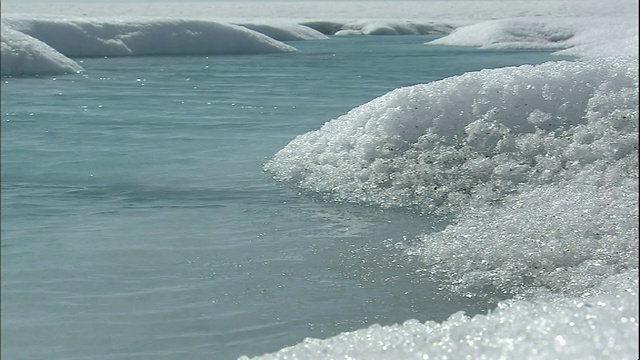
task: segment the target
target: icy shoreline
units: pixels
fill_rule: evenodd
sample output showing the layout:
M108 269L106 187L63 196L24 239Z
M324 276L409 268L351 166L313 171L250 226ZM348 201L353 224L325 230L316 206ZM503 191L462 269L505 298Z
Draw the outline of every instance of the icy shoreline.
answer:
M327 39L327 35L407 35L441 34L446 36L433 42L435 44L505 49L555 49L561 53L585 57L602 56L603 51L609 56L628 55L637 57L637 47L628 46L638 42L637 27L632 20L600 17L573 19L550 17L483 21L469 25L456 25L449 21L420 21L410 20L306 21L298 23L290 20L269 20L228 22L174 18L132 17L123 18L105 17L100 18L45 16L5 15L2 20L2 76L63 74L82 71L81 66L71 58L117 56L180 55L251 54L296 51L295 46L281 42ZM608 34L617 40L604 43L599 29L606 29Z

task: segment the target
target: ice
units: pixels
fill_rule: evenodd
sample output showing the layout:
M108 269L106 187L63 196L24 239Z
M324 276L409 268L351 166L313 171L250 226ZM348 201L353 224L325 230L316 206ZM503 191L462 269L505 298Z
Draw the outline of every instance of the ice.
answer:
M516 19L497 20L482 22L458 28L449 35L431 42L431 44L466 46L475 46L483 48L505 49L509 48L548 49L567 48L566 41L575 35L576 30L562 19L548 18L544 19L528 18L514 18Z
M416 35L439 34L449 34L455 27L456 22L430 21L409 21L387 20L357 20L355 21L310 21L302 22L301 24L315 29L325 34L332 35Z
M266 35L274 39L281 41L319 40L323 40L328 39L328 36L310 27L290 22L260 21L262 22L255 21L253 22L241 22L237 24L242 26Z
M326 124L319 130L299 136L277 154L266 166L279 180L291 183L305 190L325 194L337 200L391 206L415 206L429 211L493 201L524 186L534 186L574 178L584 167L637 155L637 59L599 59L581 62L553 62L537 66L524 66L474 72L432 83L397 89ZM615 102L613 110L597 104Z
M77 63L61 54L57 51L46 44L32 37L11 29L3 25L2 26L0 68L2 76L11 75L49 75L71 73L76 73L82 71L82 67Z
M433 277L460 293L484 296L508 294L520 298L537 298L551 294L562 294L566 296L579 296L590 293L609 277L631 269L638 269L638 248L637 227L638 221L637 180L626 174L600 174L591 170L583 179L567 183L542 186L515 196L507 197L500 206L485 206L465 211L459 220L441 232L419 236L408 249L407 253L416 256L423 261ZM609 176L613 178L601 186L595 185L591 176ZM636 163L622 165L630 168L608 170L612 172L632 171Z
M25 44L21 39L31 38L38 40L39 46L20 47L20 53L32 60L19 63L20 67L8 65L10 60L17 59L17 47L13 51L13 56L3 63L2 76L22 75L61 74L79 71L80 67L70 58L115 56L251 54L297 51L281 41L293 41L328 39L327 34L351 32L361 34L412 34L449 33L453 26L438 23L392 22L375 22L357 21L343 22L336 28L331 27L332 22L314 21L299 24L292 21L261 20L226 22L202 19L139 17L101 17L97 18L79 17L8 15L3 17L3 25L12 31L4 31L3 44ZM55 68L44 63L65 64ZM49 49L43 53L45 43ZM31 50L39 53L30 54Z
M533 18L519 17L516 18L486 21L460 27L447 36L434 40L429 44L468 46L475 46L487 49L568 49L557 53L568 55L574 55L584 57L631 56L638 57L638 26L637 19L622 17L593 17L571 18L543 17Z
M89 57L143 55L183 55L206 54L251 54L296 51L292 47L259 33L240 26L220 22L199 20L139 18L115 19L91 19L81 18L73 19L43 18L34 19L20 18L8 18L3 20L6 25L40 40L46 43L66 56L75 57Z
M150 55L184 55L247 54L289 52L297 50L293 47L246 27L221 22L201 20L138 18L121 18L101 19L75 18L71 19L54 17L31 18L15 16L3 18L3 47L3 60L2 75L31 75L76 72L81 69L70 57L88 57ZM275 33L284 38L308 39L324 37L324 35L304 26L284 25L277 28L255 25L266 32ZM28 61L18 61L19 57ZM31 39L28 44L25 39Z
M53 2L27 3L10 1L3 5L3 24L13 29L7 36L17 35L21 32L45 43L67 57L92 57L138 55L248 54L295 51L293 47L279 41L326 39L326 35L366 35L447 34L455 32L433 44L461 45L497 48L527 48L564 49L563 54L599 57L618 53L624 49L629 56L637 55L637 19L627 15L637 13L637 4L623 0L613 0L605 6L598 2L508 2L508 6L500 1L464 2L432 1L427 2L401 1L390 7L383 2L356 1L352 2L214 2L195 2L174 4L145 2L118 3L115 7L106 2L78 3ZM40 68L35 62L28 62L34 69L22 67L21 74L37 75ZM2 73L6 76L15 75L8 66ZM46 62L59 62L60 56L56 55ZM71 72L66 68L55 73ZM41 52L36 58L44 59Z

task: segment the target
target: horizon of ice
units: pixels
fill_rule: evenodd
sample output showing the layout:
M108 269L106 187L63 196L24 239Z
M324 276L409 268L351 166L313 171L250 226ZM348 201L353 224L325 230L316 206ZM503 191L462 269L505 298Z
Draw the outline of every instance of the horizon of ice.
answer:
M2 76L60 74L82 71L80 66L70 58L148 55L182 55L249 54L297 51L293 46L281 42L286 41L323 40L334 34L395 35L418 34L446 34L452 31L453 25L433 22L399 21L347 21L336 23L329 21L311 21L299 23L283 20L263 20L222 22L213 20L140 17L112 18L96 18L48 16L33 17L28 15L13 14L3 17L3 24L12 31L6 33L2 40L7 54L14 53L3 61ZM25 35L48 45L47 51L32 55L28 63L17 63L17 53L26 54L39 48L30 47L16 38L24 39ZM37 59L46 63L37 63Z
M325 21L316 20L300 22L300 24L314 29L326 35L418 35L447 34L453 31L456 26L460 26L460 22L440 21L390 20L364 20L342 21L333 20Z
M327 35L409 35L440 34L447 35L428 44L473 46L486 48L557 49L559 54L584 56L591 52L596 57L618 53L622 48L637 56L637 47L631 46L638 41L637 26L630 26L631 18L593 17L577 18L541 16L482 21L469 24L463 21L378 19L360 20L308 20L300 21L286 20L218 21L199 19L161 18L148 17L98 18L47 16L34 17L26 15L3 15L3 24L12 29L6 36L19 36L19 32L44 42L59 53L49 51L31 56L31 71L23 64L9 62L18 59L17 53L27 54L34 47L16 48L25 42L10 39L2 40L6 50L15 53L4 61L3 76L20 75L39 75L41 69L48 69L47 74L59 68L58 73L77 72L78 64L72 65L74 57L91 57L145 55L186 55L245 54L296 51L294 47L281 42L288 41L327 39ZM34 59L59 64L53 67L38 64ZM604 41L601 29L608 29L608 38ZM11 69L19 69L21 73L13 74Z
M67 57L90 57L148 55L182 55L249 54L287 52L296 51L293 47L278 41L258 32L234 24L202 20L140 18L109 18L95 19L75 18L71 19L57 18L41 18L35 19L15 17L9 17L2 20L4 24L16 30L43 41Z
M383 21L408 20L421 22L429 20L450 21L467 24L503 18L526 17L543 17L547 16L566 17L634 15L638 13L638 2L627 0L565 0L559 1L537 0L519 1L505 0L461 1L439 0L420 1L410 0L396 0L391 7L388 2L376 0L354 0L340 1L306 0L302 1L276 0L211 1L191 0L176 2L139 0L125 1L117 0L117 7L111 0L93 1L79 1L75 0L45 1L4 0L2 4L2 12L12 14L28 14L33 17L45 15L79 16L86 17L128 17L132 15L141 15L153 17L169 17L189 19L217 19L224 22L249 21L268 19L275 20L289 20L297 23L319 20L335 20L342 23L362 19L374 19Z

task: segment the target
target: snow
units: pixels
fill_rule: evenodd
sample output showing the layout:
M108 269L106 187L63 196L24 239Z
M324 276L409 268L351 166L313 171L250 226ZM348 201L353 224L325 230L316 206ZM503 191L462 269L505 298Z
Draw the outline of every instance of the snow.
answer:
M449 34L455 27L454 22L431 21L391 20L381 20L325 21L317 20L315 21L307 21L301 22L301 25L309 27L328 35L416 35L439 34Z
M77 63L61 54L43 42L22 33L9 28L3 25L2 27L0 64L1 75L49 75L71 73L76 73L82 71L82 67Z
M637 19L622 17L593 17L571 18L543 17L534 18L530 17L520 17L516 18L486 21L456 28L451 34L433 41L429 44L464 46L473 46L488 49L567 49L557 53L568 55L575 55L583 57L630 56L638 57L638 24Z
M248 54L290 52L297 51L294 47L242 26L222 22L199 20L140 18L102 18L98 19L49 17L37 18L16 16L3 18L3 27L12 30L3 32L3 55L6 43L14 56L7 61L18 61L17 53L30 60L26 62L15 62L16 66L3 63L3 75L33 75L74 72L79 71L79 65L69 58L86 57L160 55L185 55ZM302 26L285 25L277 28L283 38L307 39L324 37L324 35ZM37 41L38 46L33 46L23 40L28 38ZM276 32L268 27L262 27L264 31ZM51 63L60 64L52 68Z
M328 39L328 36L310 27L290 22L283 22L265 21L259 22L256 21L252 22L242 22L237 24L239 25L258 32L280 41L292 41L315 40L324 40Z
M240 26L212 21L196 20L142 18L110 19L93 19L77 18L73 19L45 18L30 19L16 17L3 20L6 25L43 41L67 56L78 57L92 57L138 55L182 55L205 54L246 54L294 51L294 48L263 35Z
M637 113L637 60L631 59L598 59L587 62L553 62L537 66L525 66L473 72L435 82L395 90L325 124L321 129L299 136L277 154L266 166L279 180L294 184L304 190L321 193L341 201L373 203L384 206L419 206L428 211L433 208L444 209L471 201L491 201L513 191L522 184L543 184L568 178L580 169L569 166L572 162L591 163L597 160L610 161L609 154L634 154L633 142L637 140L635 117ZM625 120L610 131L596 128L596 119L608 127L613 126L614 120L599 116L587 124L587 119L600 110L591 107L607 100L616 101L615 108ZM591 149L583 145L584 140L573 132L587 132ZM610 94L598 88L605 87Z

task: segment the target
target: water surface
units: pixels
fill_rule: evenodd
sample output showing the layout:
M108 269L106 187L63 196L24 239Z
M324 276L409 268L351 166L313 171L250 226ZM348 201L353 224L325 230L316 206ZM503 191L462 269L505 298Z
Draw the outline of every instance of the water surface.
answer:
M232 359L242 355L257 355L300 342L305 337L326 337L378 323L385 325L411 319L442 321L460 309L472 314L492 308L491 304L448 294L422 276L420 265L413 263L394 245L421 232L442 228L445 224L407 210L383 210L371 207L325 202L273 182L262 170L262 164L297 135L319 128L322 124L394 88L432 81L474 70L559 59L542 51L486 51L461 47L424 46L434 36L347 36L318 41L294 42L300 53L267 55L103 58L81 59L85 74L52 77L2 78L2 355L8 359L122 359L143 358L166 359Z

